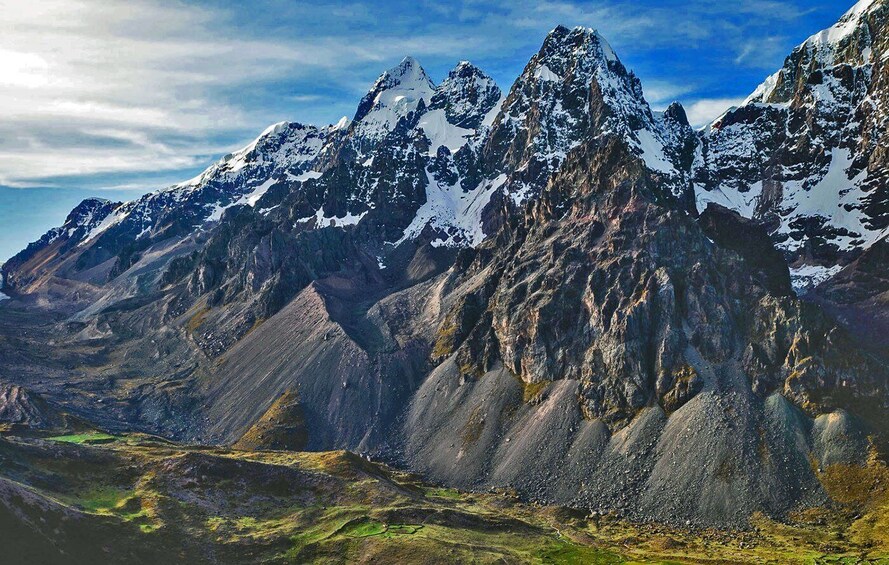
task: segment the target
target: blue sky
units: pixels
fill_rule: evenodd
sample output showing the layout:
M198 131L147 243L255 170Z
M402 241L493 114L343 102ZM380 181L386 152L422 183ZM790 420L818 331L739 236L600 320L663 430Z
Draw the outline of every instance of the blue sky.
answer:
M792 48L814 33L833 24L853 2L818 0L642 0L560 1L496 0L324 1L184 2L133 0L0 0L4 15L0 22L0 262L51 227L60 224L71 207L88 195L124 200L193 176L223 154L246 144L268 125L285 119L323 125L353 114L359 99L378 75L407 55L414 55L437 82L460 60L469 59L490 74L506 91L555 24L594 26L608 39L624 63L641 78L649 102L657 109L676 99L684 104L693 122L702 124L745 96L778 67Z

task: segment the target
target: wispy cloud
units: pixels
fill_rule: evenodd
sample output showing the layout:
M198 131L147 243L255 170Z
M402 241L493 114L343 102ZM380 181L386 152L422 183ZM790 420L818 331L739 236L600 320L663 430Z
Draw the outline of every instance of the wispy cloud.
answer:
M744 98L714 98L712 99L702 99L694 101L686 107L686 111L689 122L693 127L699 128L709 124L732 107L740 105L744 100Z
M362 41L346 40L341 29L327 28L329 32L273 37L240 27L231 10L146 0L76 1L47 0L33 3L0 3L4 16L0 21L0 128L6 142L0 142L0 183L10 186L30 186L36 181L52 184L52 178L161 170L185 169L205 162L207 142L229 138L228 150L247 141L267 123L281 119L280 106L270 108L262 98L264 87L281 82L300 89L283 97L291 107L325 103L334 107L344 88L354 93L366 87L369 78L354 84L353 71L357 66L380 66L407 53L435 55L473 46L467 39L412 34L389 38L368 28ZM362 4L338 8L337 16L362 19L372 12ZM180 140L173 149L166 140L173 136ZM107 144L108 136L127 143Z
M644 94L647 101L654 109L662 109L671 103L678 100L683 96L694 90L694 83L688 81L684 83L680 83L668 80L654 79L646 81L643 85Z

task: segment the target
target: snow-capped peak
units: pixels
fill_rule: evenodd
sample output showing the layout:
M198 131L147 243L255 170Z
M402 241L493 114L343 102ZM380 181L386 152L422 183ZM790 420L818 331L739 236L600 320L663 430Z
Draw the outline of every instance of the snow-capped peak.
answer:
M863 17L877 6L881 2L878 0L860 0L848 11L833 26L810 37L805 44L820 45L829 44L836 45L855 31L861 22Z
M421 102L428 104L435 92L435 87L423 68L414 58L407 56L398 65L383 73L375 82L370 90L360 102L353 121L355 125L355 134L360 142L359 146L364 149L380 140L393 129L399 120L417 109Z
M93 197L85 199L70 212L62 226L53 229L44 234L37 244L42 245L48 245L61 238L70 242L77 243L89 238L89 236L121 203L113 202L106 199Z
M582 27L568 28L559 25L547 36L539 53L532 61L532 77L538 81L565 83L570 82L577 86L591 87L593 81L597 83L604 99L617 113L650 114L643 97L641 85L636 77L623 66L606 40L594 29Z
M547 35L542 48L545 56L574 54L575 56L581 53L585 56L599 58L607 62L619 62L618 57L606 39L596 29L580 26L571 29L560 25L555 28Z
M376 81L360 103L354 118L355 122L363 121L375 110L388 110L399 111L403 115L415 108L421 99L428 102L434 93L435 86L422 67L414 58L407 56L398 65L384 72Z
M677 123L666 124L656 120L644 98L640 81L624 67L608 43L596 30L583 27L567 28L559 25L547 35L540 50L532 59L514 86L503 110L500 128L516 132L523 130L537 133L530 141L530 153L522 157L546 163L545 171L558 167L570 150L591 136L611 134L623 137L652 169L672 175L676 172L670 160L668 146L681 135L663 131L666 126L683 127ZM600 98L601 104L591 104L591 97ZM535 180L538 184L545 181L548 175ZM514 139L513 134L503 134L505 139ZM522 188L521 195L529 192ZM514 164L520 169L522 162Z
M440 109L444 111L448 122L458 127L474 130L481 126L485 117L497 104L501 97L502 92L492 78L468 61L461 61L454 69L450 71L446 79L438 86L430 103L430 109L435 110Z
M314 126L284 121L269 126L253 141L238 151L226 155L195 178L169 187L166 191L175 191L183 189L195 189L213 180L232 180L246 167L272 163L289 168L307 163L315 158L320 150L326 133ZM337 130L336 125L331 130Z
M842 16L834 25L811 36L797 47L787 59L783 68L769 77L745 100L744 105L752 103L787 103L797 67L817 66L825 68L844 63L859 66L868 64L875 60L873 51L877 46L868 29L866 17L878 7L885 4L885 0L861 0Z

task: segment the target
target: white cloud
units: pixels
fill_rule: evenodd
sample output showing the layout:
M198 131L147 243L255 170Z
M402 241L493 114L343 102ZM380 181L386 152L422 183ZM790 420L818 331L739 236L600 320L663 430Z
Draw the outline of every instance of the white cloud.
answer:
M0 86L34 88L45 85L49 82L48 69L48 63L38 54L18 52L0 49Z
M359 94L388 63L410 53L417 56L460 53L486 42L486 38L425 33L421 30L391 35L370 29L353 34L330 26L273 37L242 28L240 22L224 9L149 0L43 0L31 2L0 0L0 128L8 141L0 141L0 183L23 186L56 176L146 172L162 168L189 167L205 157L208 139L230 139L226 152L246 143L269 123L299 116L278 114L261 102L262 86L281 81L307 84L309 91L278 98L293 105L326 103L323 95L310 91L324 82ZM87 138L96 131L129 131L129 144L90 146ZM326 16L371 21L374 12L358 2ZM174 152L158 150L171 135L181 139ZM356 81L355 75L375 67L374 77ZM331 101L330 106L341 110L341 101ZM142 160L133 152L137 150L147 151ZM315 7L298 7L308 15ZM20 140L10 149L9 138Z
M741 42L736 47L737 55L734 60L735 65L742 65L754 68L772 68L767 62L775 60L787 54L786 38L775 36L770 37L761 37Z
M683 95L691 92L694 88L693 84L688 82L683 84L679 84L669 81L653 79L643 82L643 90L646 99L653 108L658 109L663 109L671 103L677 100Z
M706 126L730 108L741 104L745 98L713 98L711 99L700 99L690 104L686 109L687 116L690 124L694 127L698 128Z

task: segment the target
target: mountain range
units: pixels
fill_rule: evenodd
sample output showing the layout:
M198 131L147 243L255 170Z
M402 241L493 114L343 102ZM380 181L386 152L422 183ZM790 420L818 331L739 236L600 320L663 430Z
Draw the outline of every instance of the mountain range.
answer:
M54 228L3 265L0 313L0 381L18 387L1 408L23 420L44 404L113 431L142 431L184 442L272 449L351 450L415 471L434 482L465 489L512 488L528 499L616 513L634 520L726 527L745 526L756 511L772 516L829 503L820 472L833 465L862 464L889 451L889 278L886 274L889 227L889 137L885 136L889 107L889 1L861 0L832 27L809 38L743 103L701 130L692 129L680 103L655 112L644 98L642 85L597 31L581 27L553 29L507 92L473 64L463 60L437 86L411 56L381 75L361 100L353 117L323 128L288 121L271 126L246 148L224 157L195 178L124 203L88 198Z

